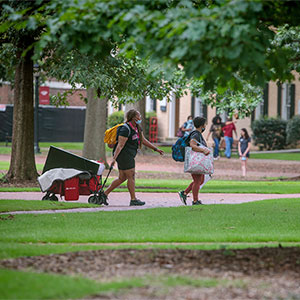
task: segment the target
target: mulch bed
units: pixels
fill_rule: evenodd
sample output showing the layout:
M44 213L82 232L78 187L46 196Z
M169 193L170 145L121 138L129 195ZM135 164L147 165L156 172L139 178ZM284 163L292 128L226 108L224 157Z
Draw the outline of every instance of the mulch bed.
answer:
M148 249L140 250L132 249L110 250L100 250L73 252L69 253L17 258L15 259L0 260L0 266L17 269L31 268L42 271L66 274L75 273L85 274L93 277L93 273L103 272L109 277L114 277L116 272L115 267L122 269L126 272L125 266L130 266L130 268L143 268L151 266L152 268L165 269L175 273L184 270L195 271L207 268L219 271L229 271L238 272L248 275L268 275L282 273L288 273L298 277L300 274L300 247L292 247L282 248L279 243L279 248L265 248L234 250L229 249L215 250L158 249Z
M294 247L282 248L279 244L279 248L266 248L235 250L226 249L209 251L203 250L163 249L150 249L138 250L132 249L83 251L70 253L8 259L0 261L0 267L22 270L27 269L42 272L84 276L96 280L103 281L127 279L131 277L150 276L156 278L160 276L171 275L175 276L179 275L194 278L213 278L230 280L231 284L209 287L185 286L177 285L166 291L166 287L161 289L151 285L145 287L130 289L123 292L94 295L89 299L299 299L300 295L299 277L300 273L300 248ZM241 281L240 285L236 286L235 281Z

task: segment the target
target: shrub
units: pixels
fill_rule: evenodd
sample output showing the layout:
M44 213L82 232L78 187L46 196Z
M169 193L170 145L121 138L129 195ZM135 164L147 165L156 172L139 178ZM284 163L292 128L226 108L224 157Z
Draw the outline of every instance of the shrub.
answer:
M298 141L300 141L300 115L297 115L288 121L286 130L287 134L287 141L288 143L293 145L297 144Z
M260 149L274 150L279 149L283 149L286 145L286 131L287 121L275 118L264 118L259 120L255 120L251 125L252 133L253 131L253 136L254 144L259 146Z
M117 112L113 112L112 114L108 116L107 127L108 128L110 128L118 124L123 123L124 123L124 112L122 111L115 111Z

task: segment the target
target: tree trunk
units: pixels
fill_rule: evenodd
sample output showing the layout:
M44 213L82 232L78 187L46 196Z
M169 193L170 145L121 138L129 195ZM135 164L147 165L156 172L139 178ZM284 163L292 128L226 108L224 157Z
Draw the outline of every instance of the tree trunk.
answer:
M83 156L89 159L98 160L103 160L106 164L106 153L105 149L104 136L106 128L107 118L107 99L103 98L95 98L95 89L87 89L87 96L88 102L87 104L85 122L84 137Z
M13 182L36 181L38 174L36 169L34 151L34 118L33 95L33 63L31 57L33 53L32 51L28 51L24 57L21 56L23 50L20 50L18 54L18 59L19 63L16 67L15 76L14 101L13 122L12 147L10 166L8 173L6 175L7 180Z

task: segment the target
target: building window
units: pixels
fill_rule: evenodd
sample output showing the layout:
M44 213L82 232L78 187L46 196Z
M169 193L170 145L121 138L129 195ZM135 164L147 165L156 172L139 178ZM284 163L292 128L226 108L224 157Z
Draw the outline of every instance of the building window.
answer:
M166 112L167 104L167 99L165 96L160 102L160 109L162 112Z
M291 119L294 115L295 111L295 84L288 84L286 83L282 85L282 106L281 110L282 114L282 119L287 120Z
M262 100L258 105L255 110L255 119L259 119L265 116L268 116L268 93L269 86L270 85L266 84L263 92L262 99Z
M147 96L146 99L146 112L156 112L156 99L153 99L149 97L151 96Z
M202 99L199 97L192 97L192 113L193 117L202 117L207 118L207 105L204 104Z
M280 82L277 82L277 115L280 119L281 115L281 114L282 98L282 86Z
M258 105L255 110L255 119L259 119L263 117L264 115L264 101L261 101Z

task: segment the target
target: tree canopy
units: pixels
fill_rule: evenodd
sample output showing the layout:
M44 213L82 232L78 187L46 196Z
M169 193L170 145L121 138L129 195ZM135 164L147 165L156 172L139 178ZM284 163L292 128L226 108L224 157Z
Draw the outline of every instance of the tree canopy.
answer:
M36 46L37 53L42 53L47 45L59 41L66 51L76 48L82 55L107 57L114 49L118 49L118 55L134 60L138 57L148 64L142 76L154 75L177 84L177 91L186 86L202 86L196 93L202 93L208 104L215 105L221 109L235 106L243 113L249 113L256 105L259 100L257 86L263 87L268 80L286 81L293 78L291 71L295 69L299 71L299 66L291 63L298 55L297 49L288 46L287 35L299 22L299 17L296 12L300 5L299 1L225 0L198 1L184 0L125 1L120 0L102 1L83 0L79 1L65 1L51 0L51 7L55 13L45 21L45 30ZM207 95L206 91L219 94L223 101L215 101ZM279 41L279 35L286 36ZM152 67L159 65L159 68Z
M177 0L133 1L114 0L106 1L101 0L61 1L57 0L45 1L26 1L21 5L15 5L15 1L4 1L1 6L7 21L0 25L0 33L11 36L12 28L18 32L39 32L39 38L34 40L35 58L48 57L48 65L52 65L52 73L71 84L80 83L87 87L102 88L102 93L122 102L142 97L141 93L151 94L153 98L161 99L172 90L181 93L186 86L191 86L193 93L200 94L206 99L208 104L216 105L221 109L225 109L233 105L243 112L252 110L257 104L259 91L255 86L263 86L268 80L292 80L291 70L300 71L299 62L299 16L297 12L300 7L299 1L227 0L209 0L205 1ZM216 101L206 95L217 93L223 101ZM48 53L54 46L56 52ZM92 65L93 72L88 67Z
M180 64L187 76L203 80L205 88L212 89L217 87L237 89L242 87L236 75L254 85L261 85L270 80L283 80L292 79L290 71L287 67L290 57L290 51L273 43L275 36L275 28L287 24L286 26L298 25L299 17L296 12L300 7L300 3L296 1L268 1L258 0L254 1L226 0L204 1L179 0L129 1L116 0L106 1L59 1L55 0L50 2L56 13L47 22L47 29L44 33L38 45L40 50L50 41L60 40L67 49L78 48L83 54L96 53L105 54L111 50L104 41L111 40L117 43L123 53L130 57L134 57L138 51L139 56L148 58L163 65L166 71Z

